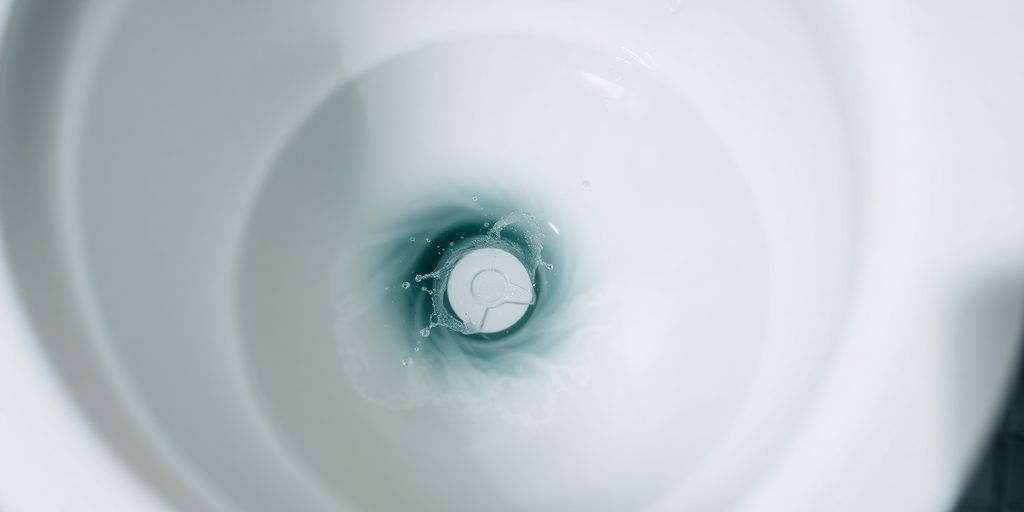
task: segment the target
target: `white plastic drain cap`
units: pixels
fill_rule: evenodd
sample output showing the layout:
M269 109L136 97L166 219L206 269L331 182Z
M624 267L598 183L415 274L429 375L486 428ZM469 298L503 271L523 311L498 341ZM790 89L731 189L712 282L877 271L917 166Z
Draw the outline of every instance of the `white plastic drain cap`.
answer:
M467 326L470 332L491 333L502 331L512 326L524 316L533 300L532 282L526 268L518 258L503 250L492 248L483 248L468 253L457 262L449 277L446 292L453 311Z

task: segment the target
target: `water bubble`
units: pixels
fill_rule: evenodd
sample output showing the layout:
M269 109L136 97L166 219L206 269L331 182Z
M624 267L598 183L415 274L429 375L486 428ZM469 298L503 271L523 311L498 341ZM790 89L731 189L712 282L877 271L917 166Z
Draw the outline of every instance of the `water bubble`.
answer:
M586 180L582 181L581 185L584 190L589 190L592 188L592 184L589 180Z
M474 195L471 199L472 199L473 202L478 202L479 198L479 197Z
M405 367L407 367L413 364L413 360L411 357L407 356L408 357L404 357L401 361L401 364Z
M410 242L414 242L416 241L416 237L415 236L411 236L410 238L409 236L409 240Z
M451 247L455 246L454 245L454 242L450 242L449 245Z
M419 334L423 337L429 337L430 335L430 329L428 328L424 328L419 331Z
M401 284L401 287L404 289L409 289L411 285L412 284L407 281Z
M552 270L554 269L554 265L551 263L546 263L545 266L548 270Z
M490 223L488 222L486 222L482 225L486 228L489 228L490 227Z
M422 344L418 343L415 346L414 344L413 351L419 353L420 352L422 348Z
M428 237L426 238L425 239L425 243L429 244L431 241L432 240Z

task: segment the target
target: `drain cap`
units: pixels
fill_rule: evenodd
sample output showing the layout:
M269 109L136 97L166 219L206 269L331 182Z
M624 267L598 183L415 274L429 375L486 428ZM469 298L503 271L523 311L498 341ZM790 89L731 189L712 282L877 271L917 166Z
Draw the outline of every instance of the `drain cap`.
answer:
M525 315L534 298L532 282L526 268L520 260L508 252L494 248L482 248L468 253L458 261L449 276L446 293L454 313L465 323L470 333L494 333L510 328Z

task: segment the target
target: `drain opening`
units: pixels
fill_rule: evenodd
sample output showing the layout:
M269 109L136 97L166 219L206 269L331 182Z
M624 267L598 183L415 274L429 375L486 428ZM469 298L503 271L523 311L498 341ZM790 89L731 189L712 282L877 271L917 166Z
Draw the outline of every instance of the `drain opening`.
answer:
M448 303L455 314L465 325L468 333L496 333L510 328L523 318L534 301L533 284L525 265L510 253L500 249L488 247L474 250L463 256L457 261L448 278L446 293Z

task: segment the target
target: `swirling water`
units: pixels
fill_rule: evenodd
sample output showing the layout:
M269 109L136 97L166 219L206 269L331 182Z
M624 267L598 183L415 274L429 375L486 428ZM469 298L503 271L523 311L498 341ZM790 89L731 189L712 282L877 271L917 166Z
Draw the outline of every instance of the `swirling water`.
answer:
M324 99L281 150L253 207L239 274L239 305L249 372L269 416L291 448L325 486L342 499L370 509L414 509L426 501L444 510L639 508L706 459L739 407L757 357L768 286L761 230L747 190L725 146L684 101L658 81L652 69L608 50L533 37L510 37L439 44L390 61L346 83ZM517 256L532 273L536 297L525 318L505 333L474 334L445 310L443 276L461 253L480 246L500 247Z
M489 201L473 196L472 206L459 206L458 198L446 198L445 205L428 212L415 212L396 224L394 241L372 249L377 254L375 270L353 286L348 279L335 278L333 296L337 304L337 349L354 386L366 400L388 407L405 408L453 403L468 413L494 411L507 420L526 426L550 422L561 392L571 383L584 383L588 377L587 367L578 364L579 358L549 357L551 351L565 352L574 348L580 315L571 311L567 294L571 275L554 272L555 264L544 260L559 257L556 240L544 243L554 232L544 233L540 220L523 211L512 211L493 219L485 214L483 206L495 203L494 212L508 209L499 200ZM535 298L528 315L510 330L490 335L479 334L452 313L446 303L447 275L462 256L482 247L500 248L514 255L526 264L533 278ZM400 360L405 372L381 372L381 367L397 362L390 350L381 350L382 343L405 347ZM379 323L382 318L391 318L393 327L383 338L363 334L378 331L365 325ZM335 275L342 275L352 259L340 256ZM588 307L582 290L576 290L577 308ZM367 294L370 283L384 284L382 293ZM421 235L406 235L411 228ZM410 275L415 286L406 286Z

